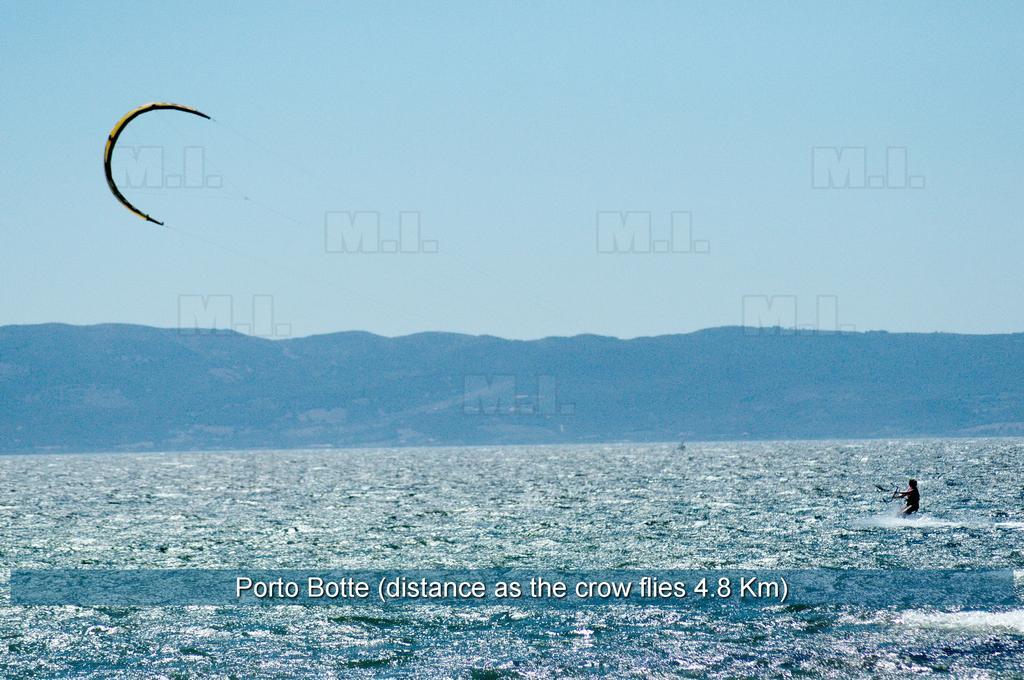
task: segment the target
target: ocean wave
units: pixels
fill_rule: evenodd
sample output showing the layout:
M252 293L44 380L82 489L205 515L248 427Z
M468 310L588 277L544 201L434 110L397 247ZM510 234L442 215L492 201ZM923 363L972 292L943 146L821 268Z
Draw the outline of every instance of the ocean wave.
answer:
M898 623L905 625L928 628L938 628L954 630L995 630L1010 631L1024 636L1024 608L1001 612L973 611L947 612L908 611L899 617Z
M1024 530L1024 522L996 522L979 519L952 520L926 516L906 517L904 516L883 515L858 520L855 526L867 528L887 528L891 529L912 528L954 528L977 529L1001 529Z

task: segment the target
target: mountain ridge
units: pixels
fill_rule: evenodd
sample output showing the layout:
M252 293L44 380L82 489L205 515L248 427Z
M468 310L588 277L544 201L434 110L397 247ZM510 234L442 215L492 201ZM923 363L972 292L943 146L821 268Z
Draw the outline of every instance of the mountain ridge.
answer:
M227 331L201 332L127 324L72 324L0 325L0 452L352 446L547 443L697 439L764 439L1018 434L1024 430L1024 333L989 334L792 331L725 326L685 333L624 339L588 334L521 340L457 333L427 332L395 337L349 331L273 340Z

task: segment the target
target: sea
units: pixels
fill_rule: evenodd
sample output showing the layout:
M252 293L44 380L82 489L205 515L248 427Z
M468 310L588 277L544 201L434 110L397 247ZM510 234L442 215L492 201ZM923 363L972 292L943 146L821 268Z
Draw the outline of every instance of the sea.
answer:
M911 570L1024 570L1024 439L951 439L713 443L628 444L5 455L0 457L0 677L7 678L546 678L591 676L632 678L909 677L1024 677L1024 603L878 601L729 603L682 607L667 602L548 606L514 601L471 606L444 601L416 603L119 606L70 604L24 605L12 600L11 573L21 569L88 570L365 570L395 573L411 570L621 571L638 574L701 569L713 576L726 570L908 574ZM882 490L918 478L922 500L919 516L904 520Z

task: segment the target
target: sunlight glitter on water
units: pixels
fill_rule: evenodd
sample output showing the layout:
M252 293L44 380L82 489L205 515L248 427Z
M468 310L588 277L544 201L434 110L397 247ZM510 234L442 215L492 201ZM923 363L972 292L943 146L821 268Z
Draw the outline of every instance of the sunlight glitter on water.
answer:
M1024 450L1019 440L897 440L850 442L771 442L670 445L622 445L5 456L0 458L0 596L6 601L9 568L284 568L399 569L436 568L642 569L699 568L1024 569L1020 530L1024 525L1024 489L988 494L992 478L1024 479ZM681 612L664 607L610 607L585 611L534 611L506 605L464 612L442 605L403 610L289 607L86 608L0 606L0 675L7 677L183 673L328 677L488 675L492 677L547 677L560 674L667 675L771 677L796 673L895 676L907 673L1024 675L1024 639L1020 610L960 611L823 606ZM903 483L911 475L921 481L922 511L917 519L897 519L873 485Z

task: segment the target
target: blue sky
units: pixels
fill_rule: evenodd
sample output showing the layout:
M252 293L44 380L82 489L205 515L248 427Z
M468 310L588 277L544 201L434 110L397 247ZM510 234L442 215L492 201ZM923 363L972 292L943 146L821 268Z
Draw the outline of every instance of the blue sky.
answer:
M216 323L284 336L359 329L390 335L437 329L524 338L587 332L629 337L755 322L773 295L773 316L803 326L984 333L1024 330L1022 195L1024 8L1014 3L401 3L86 3L8 2L0 6L0 170L0 324L128 322L172 327L216 315ZM125 150L157 149L163 160L145 167L156 185L127 187L128 197L171 228L149 226L118 205L105 186L101 161L106 132L126 110L154 99L196 106L217 118L213 123L177 113L152 113L133 122L120 141ZM356 212L379 215L381 239L394 240L401 212L418 215L420 239L436 244L436 252L338 252L336 221ZM673 212L690 213L700 252L649 253L618 240L610 250L599 220L649 215L653 239L665 239ZM902 159L920 187L863 188L821 160L843 148L844 167L882 176L888 155ZM179 174L210 187L174 187Z

